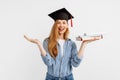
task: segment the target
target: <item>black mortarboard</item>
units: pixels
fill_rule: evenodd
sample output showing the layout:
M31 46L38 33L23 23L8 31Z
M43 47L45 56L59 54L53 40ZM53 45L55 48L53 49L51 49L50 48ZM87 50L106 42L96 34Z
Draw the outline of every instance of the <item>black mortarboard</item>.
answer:
M47 15L49 16L56 21L56 20L60 19L61 20L67 20L67 22L70 18L71 20L71 27L72 25L72 18L75 18L64 8L57 10Z

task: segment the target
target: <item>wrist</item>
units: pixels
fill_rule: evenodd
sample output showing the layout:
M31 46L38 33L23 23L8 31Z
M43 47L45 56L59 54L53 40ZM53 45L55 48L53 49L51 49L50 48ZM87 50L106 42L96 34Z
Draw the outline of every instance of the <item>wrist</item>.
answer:
M36 44L39 46L41 46L41 44L39 43Z
M87 43L83 41L81 45L83 45L83 46L87 45Z

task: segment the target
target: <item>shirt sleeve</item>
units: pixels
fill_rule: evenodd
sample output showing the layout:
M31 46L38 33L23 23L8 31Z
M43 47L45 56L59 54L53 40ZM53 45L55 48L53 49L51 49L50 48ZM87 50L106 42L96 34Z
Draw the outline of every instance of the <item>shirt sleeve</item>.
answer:
M43 41L43 48L44 48L46 52L46 56L43 56L41 55L43 61L47 66L51 66L55 61L54 62L53 56L52 58L48 50L48 40L47 39Z
M74 67L78 67L80 63L82 60L83 56L79 57L78 54L77 47L75 43L76 42L73 42L72 47L72 49L71 53L72 51L71 63Z

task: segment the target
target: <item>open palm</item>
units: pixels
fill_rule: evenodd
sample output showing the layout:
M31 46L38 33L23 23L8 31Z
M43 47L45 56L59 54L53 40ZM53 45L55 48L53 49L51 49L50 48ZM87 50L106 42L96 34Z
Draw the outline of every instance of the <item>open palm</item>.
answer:
M87 40L82 41L87 44L94 41L99 40L103 38L102 36L95 36L97 37L93 37L93 39Z
M36 44L40 43L38 39L35 39L29 38L25 35L24 34L24 38L29 41Z

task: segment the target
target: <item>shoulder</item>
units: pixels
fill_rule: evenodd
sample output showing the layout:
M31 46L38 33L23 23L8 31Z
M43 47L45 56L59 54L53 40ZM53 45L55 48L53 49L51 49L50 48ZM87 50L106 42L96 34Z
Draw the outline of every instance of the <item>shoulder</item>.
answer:
M45 42L47 41L48 43L49 39L48 37L44 39L44 43Z
M48 44L49 38L45 38L43 42L43 44Z
M67 42L73 46L74 45L76 45L75 41L74 41L71 39L67 39Z

